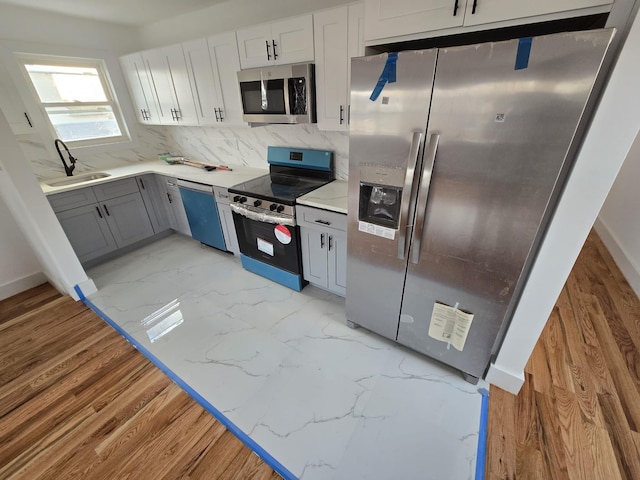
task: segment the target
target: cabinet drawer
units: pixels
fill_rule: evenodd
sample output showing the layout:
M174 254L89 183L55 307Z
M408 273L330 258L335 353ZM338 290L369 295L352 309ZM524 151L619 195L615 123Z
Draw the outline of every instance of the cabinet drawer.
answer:
M297 218L299 225L311 228L332 229L338 231L346 232L347 226L347 215L311 207L301 206L296 206Z
M91 187L88 187L61 193L50 195L47 198L54 211L56 213L98 202L97 201L96 197Z
M139 191L136 180L136 178L129 178L97 185L92 187L95 193L97 200L101 201L119 197L133 193L138 193Z
M220 187L214 186L213 187L214 193L216 200L218 203L229 204L230 202L230 196L228 192L228 189Z

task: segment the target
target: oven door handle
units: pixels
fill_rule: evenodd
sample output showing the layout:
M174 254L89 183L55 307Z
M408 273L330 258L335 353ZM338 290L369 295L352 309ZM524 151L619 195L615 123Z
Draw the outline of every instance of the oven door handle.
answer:
M261 222L275 224L280 224L290 226L296 226L295 218L293 218L287 215L280 215L276 213L269 212L248 206L240 205L236 203L230 203L231 210L236 213L249 219Z

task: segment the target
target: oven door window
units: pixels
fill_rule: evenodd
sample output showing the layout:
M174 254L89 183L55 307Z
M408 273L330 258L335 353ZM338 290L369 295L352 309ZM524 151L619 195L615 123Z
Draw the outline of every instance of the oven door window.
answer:
M301 274L301 257L299 245L299 227L283 226L248 219L234 212L233 217L241 253L254 259L285 270L295 274Z
M286 114L284 83L284 79L275 79L259 81L241 82L240 85L244 114Z

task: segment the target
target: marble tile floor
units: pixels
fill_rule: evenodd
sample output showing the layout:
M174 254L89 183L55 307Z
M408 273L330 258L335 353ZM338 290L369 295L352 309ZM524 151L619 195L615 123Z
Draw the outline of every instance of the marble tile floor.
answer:
M299 479L474 479L481 403L480 387L466 383L458 373L363 329L352 330L345 325L344 299L309 285L299 293L242 269L239 259L176 234L87 271L99 290L89 298L94 304Z

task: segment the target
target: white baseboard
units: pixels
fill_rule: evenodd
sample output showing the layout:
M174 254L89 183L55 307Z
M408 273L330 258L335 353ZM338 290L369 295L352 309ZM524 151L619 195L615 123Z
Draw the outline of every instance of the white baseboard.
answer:
M515 395L517 395L524 383L524 372L519 373L506 370L492 363L489 368L485 380L491 384L501 388Z
M629 284L639 298L640 296L640 269L630 260L629 256L621 246L616 237L602 220L598 217L594 225L596 231L607 248Z
M17 294L48 281L47 277L41 271L33 274L17 279L0 286L0 300L3 300Z

